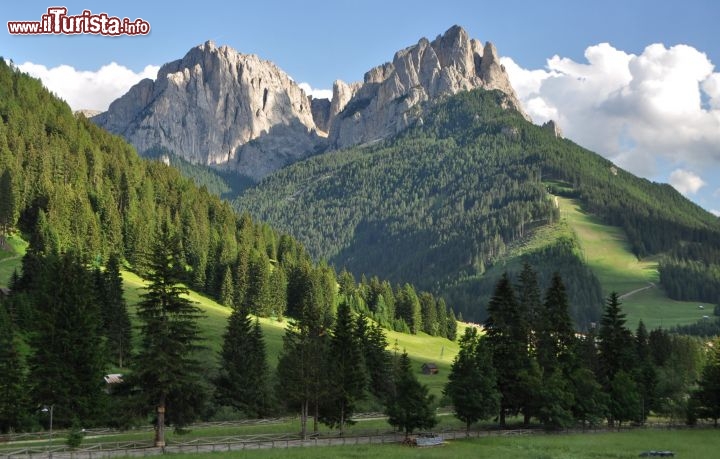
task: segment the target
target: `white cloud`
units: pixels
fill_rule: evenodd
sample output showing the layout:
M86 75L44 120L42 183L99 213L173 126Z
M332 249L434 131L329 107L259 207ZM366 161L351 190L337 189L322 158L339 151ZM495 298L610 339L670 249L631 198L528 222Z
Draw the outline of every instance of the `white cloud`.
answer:
M307 95L311 95L315 99L321 99L325 98L331 100L332 100L333 93L332 89L313 89L309 83L304 82L297 85L304 90Z
M27 62L17 66L20 70L40 79L46 87L68 103L73 110L85 109L105 111L111 102L123 95L135 84L145 78L155 79L160 66L147 65L142 72L136 73L126 67L113 62L100 68L96 71L81 71L67 65L62 65L48 69L43 65Z
M711 209L710 212L711 213L718 217L720 217L720 210Z
M670 174L669 181L671 185L684 195L692 194L696 194L698 190L707 184L702 179L693 172L681 169L676 169Z
M687 45L678 45L667 48L661 44L650 45L638 56L617 49L606 43L586 48L586 63L581 63L557 56L548 59L546 69L525 70L508 58L502 59L515 89L528 114L539 124L553 118L558 122L565 136L611 159L621 166L641 176L651 177L656 176L659 159L679 167L691 168L720 167L720 76L706 55Z

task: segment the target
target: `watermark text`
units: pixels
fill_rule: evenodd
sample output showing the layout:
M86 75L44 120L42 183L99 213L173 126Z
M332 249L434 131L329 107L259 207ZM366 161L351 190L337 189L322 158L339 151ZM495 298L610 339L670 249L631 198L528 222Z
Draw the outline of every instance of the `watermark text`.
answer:
M67 7L51 7L47 9L47 13L42 15L40 21L7 21L8 33L15 35L57 35L64 34L68 35L87 34L114 36L129 35L129 36L149 34L151 28L149 23L140 18L135 19L121 18L102 13L96 14L84 9L80 15L68 15Z

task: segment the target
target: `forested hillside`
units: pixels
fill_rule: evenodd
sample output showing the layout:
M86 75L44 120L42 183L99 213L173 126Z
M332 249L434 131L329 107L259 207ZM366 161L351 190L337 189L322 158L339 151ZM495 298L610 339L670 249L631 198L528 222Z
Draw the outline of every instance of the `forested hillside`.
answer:
M285 168L244 193L234 204L296 236L314 257L325 258L354 272L375 273L392 281L409 280L421 287L445 295L466 318L480 319L485 315L479 298L488 296L492 283L482 276L492 266L505 263L505 257L534 236L534 230L556 224L559 215L551 194L578 197L585 209L624 229L638 257L671 251L680 243L693 242L709 247L720 244L720 226L717 219L681 196L671 186L655 184L627 173L601 157L524 120L520 114L502 107L508 106L502 93L477 90L457 95L430 109L427 115L400 136L374 145L321 155ZM571 302L589 307L593 312L573 317L582 324L597 319L602 299L590 272L569 269L576 281L568 280ZM520 254L542 262L538 269L547 281L554 270L580 261L572 251L573 242L549 236L546 252Z
M282 317L287 311L292 317L292 289L302 289L308 270L327 285L336 303L338 277L334 270L322 264L312 266L304 248L292 237L279 233L267 225L254 222L248 214L239 214L204 187L199 188L177 170L160 162L141 159L130 145L120 138L109 134L82 117L76 118L67 105L46 91L39 81L13 70L3 61L0 65L0 196L0 235L16 228L30 240L34 250L46 254L74 251L87 263L103 264L114 253L136 268L149 251L160 227L176 235L181 240L182 258L187 267L184 280L189 286L212 297L229 306L244 307L258 315ZM383 290L385 308L376 318L385 325L404 331L434 330L444 337L447 333L446 316L452 313L443 302L431 296L424 308L441 309L442 322L422 324L418 320L422 295L411 286L391 286L385 281ZM374 313L378 294L371 293L374 288L367 280L356 293L355 279L340 279L345 290L352 288L355 307L367 309L368 301ZM223 192L228 183L216 182L216 192ZM187 162L181 162L179 167L196 172ZM396 314L395 295L399 298Z

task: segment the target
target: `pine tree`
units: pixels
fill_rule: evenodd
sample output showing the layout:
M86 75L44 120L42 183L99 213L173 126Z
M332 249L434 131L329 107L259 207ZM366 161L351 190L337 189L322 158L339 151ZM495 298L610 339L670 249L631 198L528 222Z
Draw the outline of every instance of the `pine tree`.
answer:
M509 413L515 413L531 400L531 395L522 380L517 377L522 371L529 372L530 366L527 343L526 328L521 315L514 291L506 272L496 285L494 293L487 307L488 317L485 323L486 334L488 343L492 351L494 365L497 372L498 386L501 393L501 398L499 420L501 426L505 426L505 416Z
M417 334L422 328L422 317L420 303L414 288L410 284L406 284L398 290L396 297L396 315L398 319L402 319L408 326L412 334Z
M267 259L263 256L257 253L251 257L248 270L248 281L244 305L245 310L253 314L265 317L269 315L268 306L269 268Z
M43 273L34 273L30 290L35 309L35 321L30 340L32 351L29 361L29 377L32 401L35 405L54 406L55 419L58 426L69 426L74 418L79 418L91 424L100 418L104 399L103 382L105 357L102 349L100 307L94 294L92 275L75 253L71 252L59 256L53 255L42 257Z
M430 429L438 423L434 412L434 396L428 393L428 388L420 383L413 372L407 352L403 352L397 363L394 378L394 391L386 403L385 412L388 417L388 423L393 426L404 431L407 439L415 429Z
M24 363L18 349L16 341L16 332L10 317L4 304L0 301L0 432L5 433L11 430L19 431L21 420L27 407L27 394L24 382Z
M538 362L544 373L550 375L557 369L568 375L571 369L572 353L575 339L572 321L570 317L568 300L564 284L557 271L552 277L551 284L546 293L544 302L536 313L537 334L536 339L536 353Z
M378 324L368 324L368 317L362 313L357 316L355 330L356 336L360 344L362 351L366 374L368 375L368 390L380 400L385 400L389 393L391 388L392 370L391 355L387 350L387 340L383 328Z
M108 260L102 279L103 283L102 294L103 327L107 340L107 346L111 356L117 363L118 367L122 368L126 365L132 349L131 339L132 335L132 328L123 289L122 278L120 271L120 257L116 254L112 254Z
M232 273L230 267L226 267L223 275L222 280L220 287L219 298L219 302L225 306L232 307L234 303L235 293L235 288L233 282L233 278Z
M599 346L599 361L600 379L604 386L609 390L609 385L619 371L632 372L635 366L635 344L632 334L625 326L626 321L616 292L612 292L607 301L607 305L603 314L598 334Z
M486 419L496 415L499 409L500 395L498 391L495 370L492 364L492 356L489 348L479 335L476 328L467 327L460 341L460 350L453 362L448 380L443 392L447 396L452 400L455 416L466 424L466 435L469 435L470 425L481 419Z
M419 297L420 307L421 307L422 325L422 331L432 336L436 336L438 333L438 328L437 311L434 297L430 293L422 292Z
M536 273L528 262L524 262L522 271L520 272L517 290L519 313L525 322L525 326L529 329L526 334L532 351L536 347L536 339L540 338L541 333L538 331L542 325L539 323L541 311L543 307Z
M5 235L14 227L17 216L17 208L16 197L13 186L13 177L10 169L6 168L0 176L0 235Z
M328 362L329 393L323 404L323 421L332 427L337 426L342 433L355 410L357 402L363 399L367 378L361 345L357 337L355 326L350 308L346 302L342 302L339 306L336 320L329 343Z
M638 364L635 371L635 379L637 383L641 399L641 422L645 422L648 413L656 407L656 392L658 381L658 376L650 355L649 336L646 328L642 320L638 324L635 336L637 359Z
M239 310L233 310L228 322L220 355L220 365L219 374L215 381L216 393L216 398L220 404L231 406L250 417L262 418L270 412L272 406L269 388L269 367L267 362L266 349L258 319L253 324L249 315Z
M164 446L165 423L181 426L195 419L205 401L206 391L202 384L204 369L196 355L201 341L197 320L202 317L201 310L186 297L188 290L180 284L184 276L184 264L180 261L179 240L165 229L158 235L146 262L146 279L150 282L138 306L137 315L141 323L140 332L141 338L139 355L133 360L132 380L139 390L139 402L145 412L150 410L157 413L155 446Z

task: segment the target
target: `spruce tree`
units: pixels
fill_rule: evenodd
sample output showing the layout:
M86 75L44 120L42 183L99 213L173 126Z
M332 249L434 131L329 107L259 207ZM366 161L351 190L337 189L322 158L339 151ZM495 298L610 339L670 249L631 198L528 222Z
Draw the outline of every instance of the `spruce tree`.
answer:
M13 187L13 178L10 168L6 168L0 176L0 235L5 235L14 227L17 213L17 206L15 193Z
M69 426L74 418L78 418L90 424L100 419L105 394L102 390L105 365L100 329L101 323L100 308L93 290L92 275L74 251L61 255L50 255L42 257L43 273L34 273L30 291L35 310L35 322L30 338L32 353L29 358L29 380L32 402L38 406L54 406L55 420L58 426Z
M126 302L124 297L123 282L120 270L120 257L116 254L112 254L109 258L102 279L103 283L102 294L103 327L107 340L107 345L110 355L120 368L126 367L128 358L131 354L132 346L131 340L132 334L132 328Z
M415 429L430 429L437 424L434 407L434 395L430 394L427 387L419 382L413 371L406 351L398 359L394 377L394 391L387 401L385 411L388 417L388 423L393 426L404 431L407 439Z
M487 307L488 317L485 323L486 334L488 343L492 351L494 365L497 371L498 387L501 393L501 398L499 418L500 425L504 427L506 414L511 414L515 413L531 400L531 394L521 378L517 375L524 371L529 375L530 366L525 323L521 315L515 293L507 274L505 272L497 284L493 295Z
M337 426L342 433L354 412L358 401L364 398L367 378L361 345L356 333L355 326L350 308L346 302L342 302L339 306L336 320L329 343L327 362L329 385L328 396L324 399L323 414L324 422L332 427Z
M360 345L362 351L369 391L380 400L385 400L390 392L392 379L392 369L391 356L387 349L387 340L383 328L378 324L369 324L367 316L361 313L356 320L355 333Z
M635 370L635 377L638 387L641 399L641 422L645 422L648 413L652 410L656 408L656 392L658 381L658 377L656 369L652 361L649 343L649 336L646 328L642 320L638 324L635 336L635 340L638 365Z
M205 370L195 354L201 347L201 338L197 322L202 316L202 311L187 298L188 290L181 283L184 278L184 265L181 260L178 238L165 229L158 234L145 264L145 276L149 284L138 305L137 314L140 321L140 350L132 365L133 370L132 379L138 390L139 402L144 412L153 412L157 413L155 442L156 446L164 446L165 423L181 426L194 420L204 405L207 390L202 384Z
M5 433L11 430L20 430L20 424L27 408L27 393L24 378L24 363L18 349L15 328L4 304L0 300L0 433Z
M492 356L485 340L480 337L476 328L467 327L460 341L460 350L453 362L448 380L443 393L451 399L455 416L466 424L466 435L469 435L470 425L482 419L486 419L496 415L499 409L500 395L498 391L495 370L492 364Z
M606 307L602 317L598 334L599 348L599 362L600 379L607 391L610 387L610 383L618 372L623 371L630 374L634 369L636 361L635 344L632 334L625 326L626 316L622 311L617 292L612 292L607 301Z
M573 353L575 338L573 325L570 317L568 300L565 287L559 273L555 272L552 278L551 284L546 293L544 302L536 313L537 332L536 341L536 353L538 362L544 373L549 375L556 370L569 374L572 365Z
M233 282L233 278L231 269L228 265L225 270L223 275L221 285L220 283L219 302L223 305L228 307L232 307L234 303L235 293L235 288Z
M258 319L253 323L250 316L244 312L236 309L232 313L229 319L220 356L220 364L219 375L215 380L216 398L221 405L231 406L240 411L248 417L261 418L269 414L272 406L269 388L269 367L267 362L266 349Z

